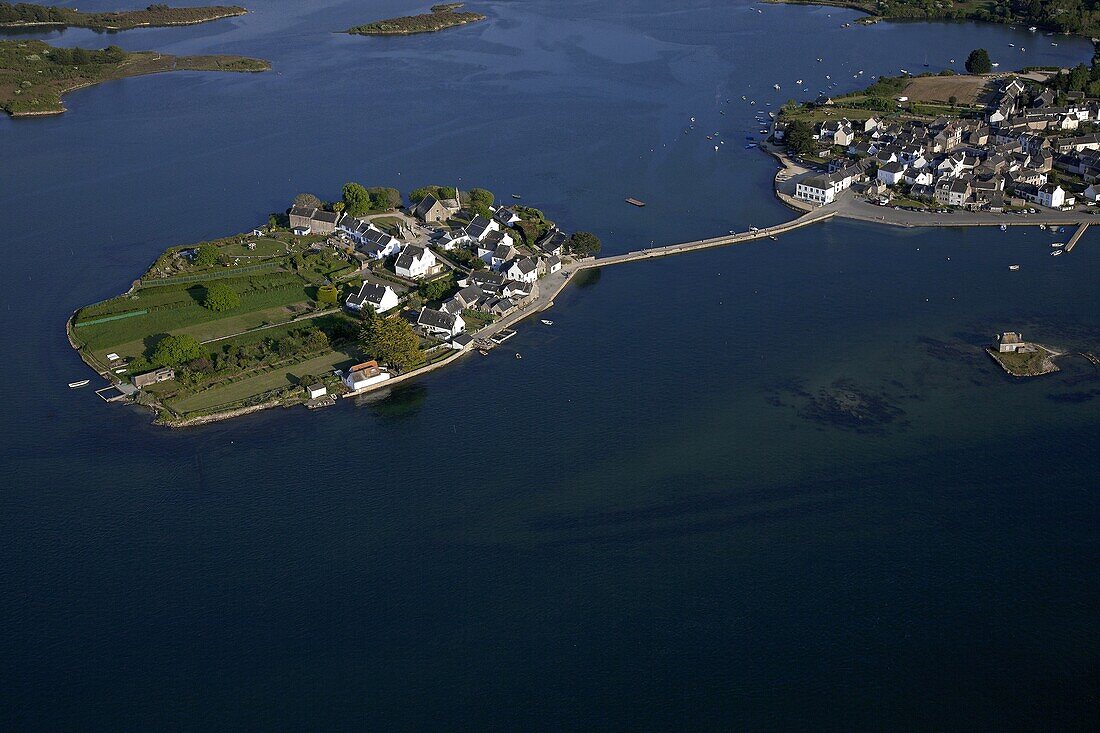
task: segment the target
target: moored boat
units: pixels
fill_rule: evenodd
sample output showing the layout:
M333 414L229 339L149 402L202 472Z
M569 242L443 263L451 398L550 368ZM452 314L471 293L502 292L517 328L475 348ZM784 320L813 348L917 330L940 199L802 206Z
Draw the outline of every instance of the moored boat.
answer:
M83 387L90 383L90 379L78 380L80 381L70 382L67 386L72 389Z

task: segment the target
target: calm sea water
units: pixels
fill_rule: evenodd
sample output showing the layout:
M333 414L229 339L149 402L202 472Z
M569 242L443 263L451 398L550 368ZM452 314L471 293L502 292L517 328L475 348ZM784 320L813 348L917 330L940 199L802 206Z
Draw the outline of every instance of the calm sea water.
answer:
M6 730L865 730L1074 730L1097 726L1100 517L1096 475L1100 377L1082 358L1066 360L1063 373L1020 384L1002 375L979 349L1005 328L1064 348L1100 350L1099 243L1088 235L1070 257L1049 258L1050 234L1034 231L901 231L839 221L761 243L606 270L560 296L550 327L529 323L511 343L525 358L477 357L384 396L315 414L281 409L185 433L150 427L149 418L64 387L87 372L65 341L63 322L76 307L121 291L164 247L249 228L303 189L332 197L347 179L408 189L429 181L519 193L567 227L596 230L611 253L788 219L768 190L773 162L743 145L757 111L838 83L842 92L900 68L939 70L983 45L1007 68L1088 60L1089 42L982 25L890 24L842 29L856 14L834 9L705 2L476 2L490 21L437 35L394 39L354 38L330 32L367 20L421 10L410 2L269 2L246 17L195 27L100 35L80 30L26 34L64 44L264 56L275 64L268 75L174 74L117 82L71 94L62 118L0 123L0 189L6 215L0 429L0 637L2 721ZM628 194L650 202L643 211L621 203ZM704 133L727 140L717 155Z

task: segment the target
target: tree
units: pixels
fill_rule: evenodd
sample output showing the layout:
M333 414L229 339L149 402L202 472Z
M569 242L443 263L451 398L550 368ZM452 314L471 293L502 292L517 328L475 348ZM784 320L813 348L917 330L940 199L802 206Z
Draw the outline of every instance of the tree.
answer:
M335 304L338 299L338 291L334 284L326 284L318 287L317 294L317 299L319 303Z
M1089 69L1082 63L1072 69L1068 75L1067 88L1070 91L1084 91L1089 82L1090 76Z
M72 63L75 65L82 65L90 63L92 57L86 49L77 47L72 49L71 56Z
M299 193L294 199L294 205L298 206L316 208L322 208L323 202L318 197L310 193Z
M365 187L358 183L350 182L345 184L342 190L343 200L346 212L353 217L361 216L367 213L371 208L370 196Z
M577 255L584 256L594 255L599 252L601 245L600 239L595 235L591 233L582 231L577 231L570 237L568 245L570 251Z
M180 335L166 335L159 341L154 349L151 360L155 366L176 366L204 356L201 344L191 335L182 334Z
M234 290L224 283L215 282L210 284L206 289L203 299L203 306L210 310L217 312L222 312L231 310L240 306L241 302L239 295Z
M971 51L965 63L965 67L968 72L974 74L984 74L989 73L992 69L992 63L987 51L983 48L979 48Z
M217 263L219 254L217 246L209 243L205 243L199 246L194 258L194 263L199 266L208 267Z
M445 297L454 286L453 276L448 276L421 284L418 289L420 295L426 301L433 301L440 300Z
M368 308L360 335L360 340L363 350L384 365L403 370L420 363L424 357L419 345L419 339L408 321L398 316L384 317Z
M953 107L955 107L956 106L958 101L956 96L955 95L951 95L948 100L949 104Z
M807 122L800 120L796 120L789 123L784 136L784 140L788 148L797 154L804 155L813 151L813 129Z
M473 188L468 193L469 209L477 214L487 217L491 215L490 207L494 201L494 196L490 191L480 188Z
M447 199L453 199L457 195L456 188L434 185L430 185L417 188L410 192L409 199L413 204L417 203L427 196L431 195L440 200Z
M123 61L126 57L126 52L120 47L116 45L110 45L104 49L103 55L106 62L117 63Z

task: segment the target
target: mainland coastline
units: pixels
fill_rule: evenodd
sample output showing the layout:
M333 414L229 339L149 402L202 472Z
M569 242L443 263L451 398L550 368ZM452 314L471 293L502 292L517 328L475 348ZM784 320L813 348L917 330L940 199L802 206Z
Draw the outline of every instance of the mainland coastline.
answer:
M144 9L109 12L84 12L70 8L23 3L13 4L0 2L0 30L41 27L73 27L104 31L119 31L137 28L166 27L198 24L246 14L249 10L240 6L171 7L163 4L153 4Z

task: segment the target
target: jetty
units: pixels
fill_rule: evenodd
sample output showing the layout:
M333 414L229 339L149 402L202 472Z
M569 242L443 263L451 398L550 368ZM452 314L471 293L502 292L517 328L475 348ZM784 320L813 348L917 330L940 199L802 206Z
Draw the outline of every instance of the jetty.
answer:
M1086 222L1081 224L1066 245L1065 251L1070 253L1085 232L1090 227L1090 223Z

